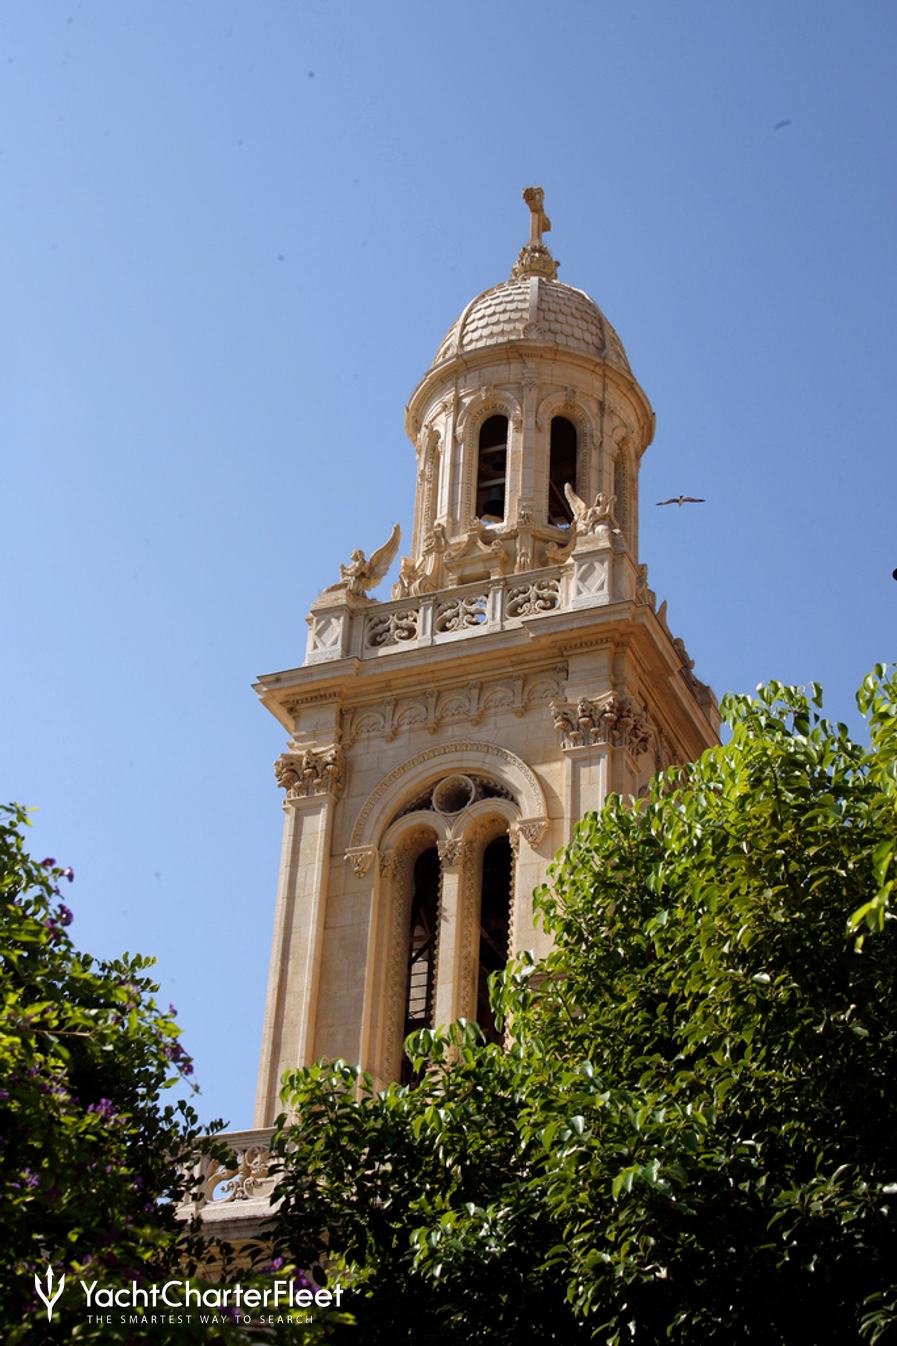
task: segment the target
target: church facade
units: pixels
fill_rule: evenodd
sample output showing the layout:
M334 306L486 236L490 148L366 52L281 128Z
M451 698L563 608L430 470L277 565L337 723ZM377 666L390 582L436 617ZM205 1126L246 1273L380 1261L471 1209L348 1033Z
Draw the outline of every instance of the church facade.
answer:
M399 554L399 528L369 557L359 549L312 605L304 664L261 678L255 689L285 730L285 749L274 769L284 796L284 828L254 1130L234 1138L242 1171L230 1180L227 1201L262 1195L265 1137L279 1110L283 1071L328 1056L360 1063L380 1084L409 1077L402 1041L416 1027L472 1018L494 1039L486 979L518 950L546 951L545 934L534 926L531 894L580 817L614 792L638 796L656 770L694 758L718 740L719 714L713 692L696 678L683 642L672 635L638 556L639 465L654 432L654 415L614 329L589 295L557 279L541 189L529 187L530 232L508 279L470 301L453 324L407 404L404 423L415 453L413 533L388 602L370 597Z

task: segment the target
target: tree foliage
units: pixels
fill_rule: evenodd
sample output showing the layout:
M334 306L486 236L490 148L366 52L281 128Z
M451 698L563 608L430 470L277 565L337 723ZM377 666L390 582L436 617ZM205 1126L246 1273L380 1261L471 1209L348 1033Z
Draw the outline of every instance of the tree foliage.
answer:
M416 1087L378 1090L344 1063L320 1064L288 1078L278 1143L285 1159L280 1244L302 1263L324 1254L357 1289L360 1342L516 1342L824 1343L890 1340L897 1328L897 952L891 901L897 845L897 682L878 668L857 695L871 741L864 747L822 716L820 690L768 685L754 698L726 698L731 741L655 779L644 801L614 799L583 820L534 900L555 947L543 964L519 958L493 986L494 1003L506 1026L506 1051L483 1044L471 1024L418 1033L407 1045L423 1078Z
M245 1333L227 1321L211 1325L161 1308L153 1327L133 1325L130 1313L112 1312L110 1323L89 1323L78 1279L115 1289L135 1281L140 1288L190 1278L206 1289L202 1268L214 1264L219 1278L253 1283L250 1270L231 1266L228 1249L212 1245L175 1213L189 1189L194 1158L202 1147L224 1157L228 1151L209 1137L221 1124L201 1130L195 1110L185 1099L164 1103L167 1089L192 1075L192 1064L180 1044L174 1008L162 1009L154 999L159 989L146 974L154 960L135 954L103 962L75 949L67 931L73 916L59 889L75 875L49 856L37 864L25 846L26 811L13 805L0 810L0 1294L0 1337L5 1342L135 1342L246 1341ZM257 1341L317 1341L327 1332L325 1311L309 1326L275 1327L256 1334ZM55 1305L50 1323L35 1290L35 1273L45 1286L49 1267L57 1287L64 1275L67 1287ZM302 1274L282 1261L276 1264L278 1278ZM257 1285L271 1284L261 1265Z

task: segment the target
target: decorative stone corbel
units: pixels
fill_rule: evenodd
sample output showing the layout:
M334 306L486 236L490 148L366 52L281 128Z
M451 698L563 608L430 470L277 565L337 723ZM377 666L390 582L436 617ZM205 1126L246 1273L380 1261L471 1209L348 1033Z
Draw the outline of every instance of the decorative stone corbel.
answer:
M548 819L544 817L534 817L530 818L522 818L512 825L510 831L511 835L517 837L516 847L519 848L519 837L525 839L531 848L536 848L544 837L548 827ZM515 848L515 843L512 839L512 849Z
M376 853L375 846L363 846L348 849L345 853L345 857L352 867L356 876L360 879L364 877L370 868Z

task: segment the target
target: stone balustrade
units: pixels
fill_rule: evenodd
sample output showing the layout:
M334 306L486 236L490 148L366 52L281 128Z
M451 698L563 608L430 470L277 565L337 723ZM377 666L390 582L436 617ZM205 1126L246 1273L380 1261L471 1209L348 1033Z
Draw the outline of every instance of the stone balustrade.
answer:
M271 1198L276 1182L270 1145L273 1127L257 1130L222 1133L214 1138L234 1153L234 1164L228 1165L209 1155L198 1155L192 1177L192 1191L194 1199L185 1201L178 1213L183 1220L197 1214L208 1231L223 1237L232 1237L232 1227L241 1237L263 1225L271 1214Z
M481 580L427 594L383 602L355 598L338 590L324 592L316 601L308 618L309 631L306 661L307 665L345 658L372 659L400 650L421 648L467 638L476 634L493 634L524 623L543 614L596 606L635 596L635 569L628 557L614 553L609 546L588 546L589 538L567 564Z

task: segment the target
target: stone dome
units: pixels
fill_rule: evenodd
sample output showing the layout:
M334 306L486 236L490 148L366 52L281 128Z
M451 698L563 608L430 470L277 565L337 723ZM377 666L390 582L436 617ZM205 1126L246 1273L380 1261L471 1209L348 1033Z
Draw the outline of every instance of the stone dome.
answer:
M511 279L482 293L470 302L449 330L436 352L434 366L456 355L512 342L529 341L575 350L605 361L631 376L631 370L622 344L617 334L596 303L583 291L545 276L531 274Z

